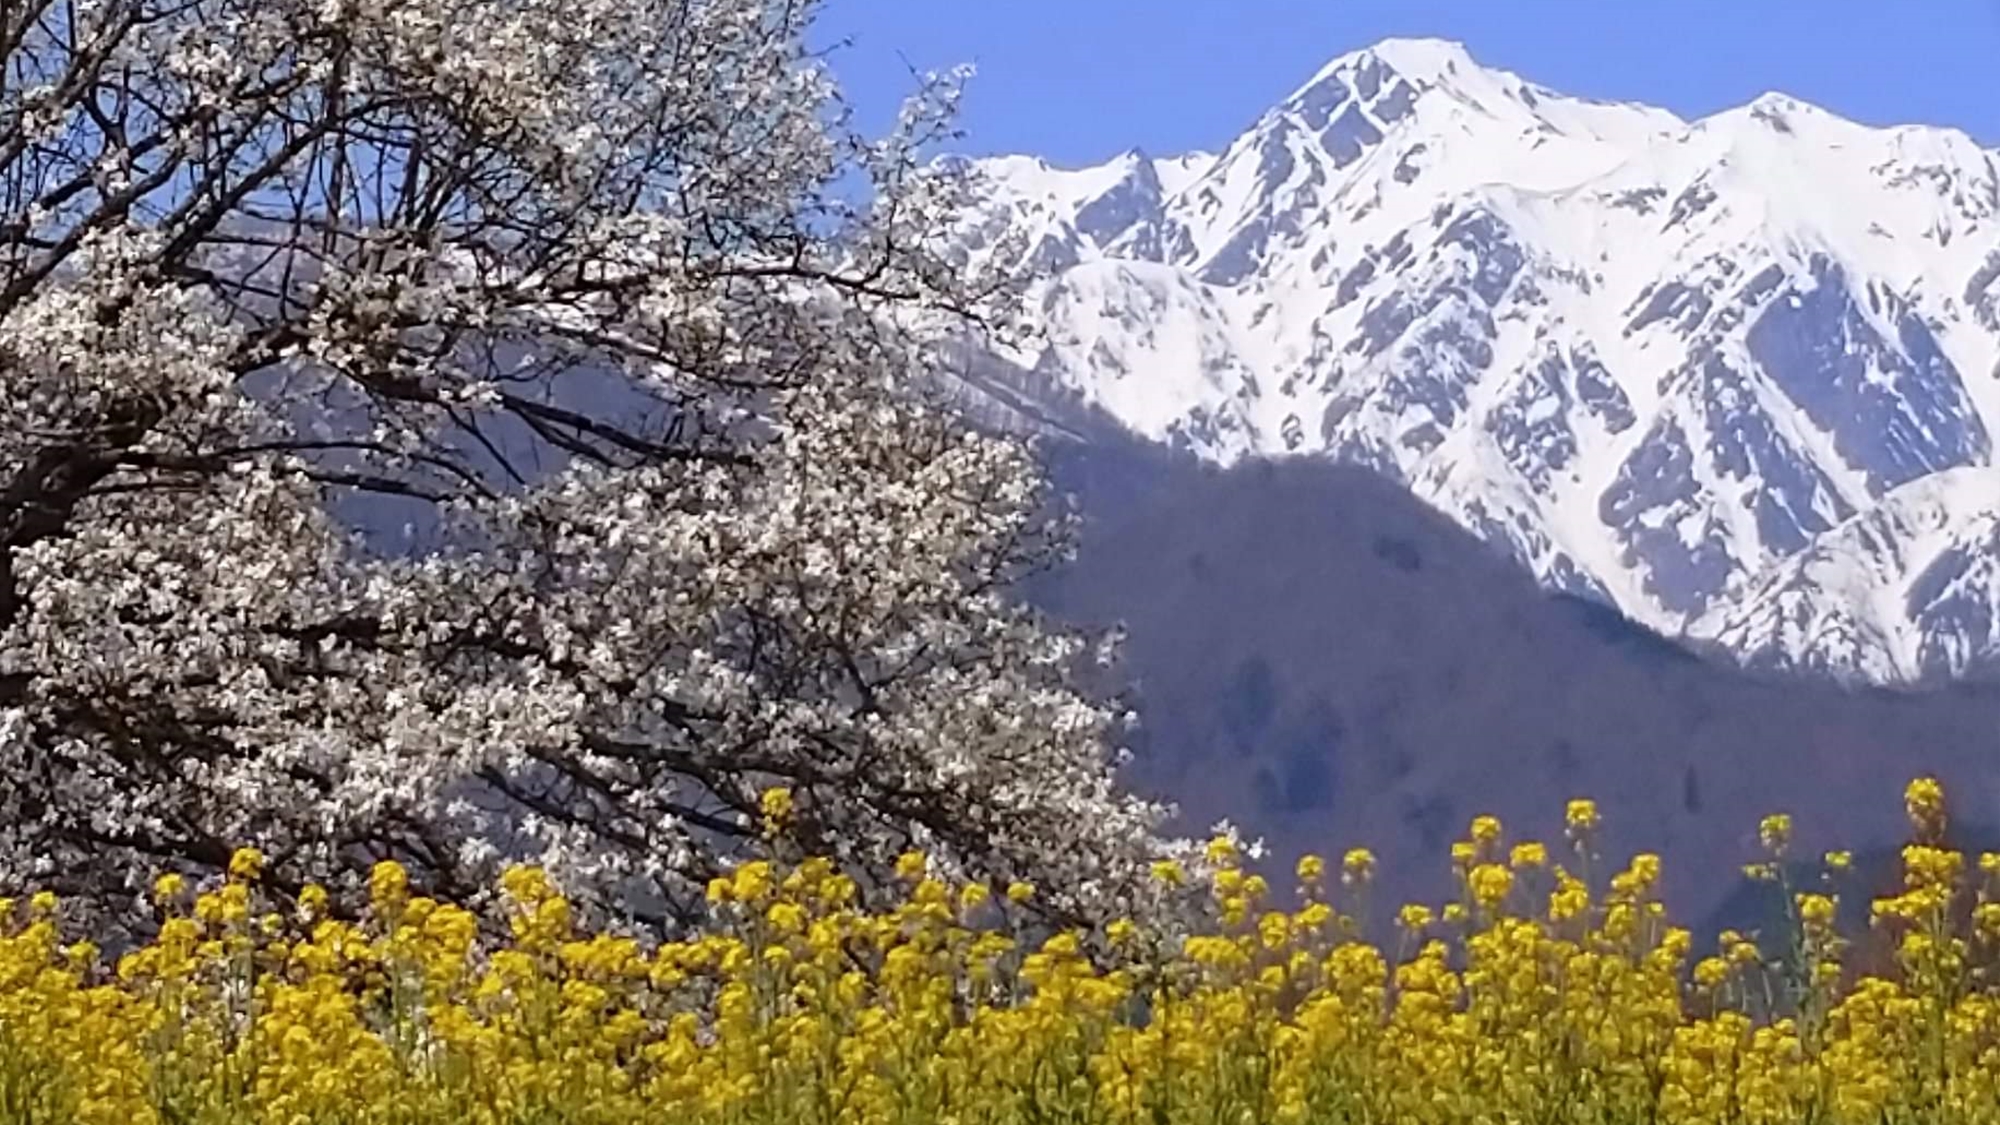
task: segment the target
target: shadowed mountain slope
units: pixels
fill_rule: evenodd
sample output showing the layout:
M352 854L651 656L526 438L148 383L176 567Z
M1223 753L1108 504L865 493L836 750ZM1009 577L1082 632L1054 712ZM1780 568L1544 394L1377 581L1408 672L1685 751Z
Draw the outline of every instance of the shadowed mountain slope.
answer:
M1756 819L1774 809L1798 815L1802 853L1900 841L1902 784L1917 772L1937 771L1950 784L1961 816L2000 822L2000 691L1975 685L1922 693L1848 687L1799 678L1761 677L1699 656L1592 602L1547 593L1511 561L1375 473L1314 460L1244 463L1225 470L1133 444L1101 443L1055 450L1056 478L1081 499L1087 519L1076 562L1037 583L1032 595L1062 618L1093 625L1123 622L1129 631L1121 675L1141 713L1132 782L1180 802L1190 832L1226 817L1267 840L1286 867L1297 852L1369 845L1380 853L1387 895L1449 893L1448 849L1476 813L1500 814L1512 832L1559 839L1563 801L1578 794L1598 798L1608 823L1607 851L1658 850L1666 855L1666 892L1677 910L1700 916L1720 906L1755 851Z

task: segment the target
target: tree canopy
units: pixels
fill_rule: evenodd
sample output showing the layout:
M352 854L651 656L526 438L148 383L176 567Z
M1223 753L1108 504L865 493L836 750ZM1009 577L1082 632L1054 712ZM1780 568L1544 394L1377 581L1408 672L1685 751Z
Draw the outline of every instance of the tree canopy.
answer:
M1009 599L1007 585L1060 545L1034 461L1018 444L970 430L922 401L937 326L1004 321L1008 289L951 267L943 243L965 183L925 152L949 133L957 79L926 79L886 137L858 134L806 37L817 6L783 0L27 0L0 11L0 882L29 880L114 907L137 900L121 875L160 862L215 868L241 843L264 848L272 887L355 880L376 859L399 859L434 893L469 898L510 858L542 863L587 906L669 924L755 834L757 793L776 784L793 790L795 843L877 872L913 843L973 876L1036 881L1065 910L1123 887L1150 852L1161 809L1120 792L1111 777L1119 714L1072 686L1085 646Z

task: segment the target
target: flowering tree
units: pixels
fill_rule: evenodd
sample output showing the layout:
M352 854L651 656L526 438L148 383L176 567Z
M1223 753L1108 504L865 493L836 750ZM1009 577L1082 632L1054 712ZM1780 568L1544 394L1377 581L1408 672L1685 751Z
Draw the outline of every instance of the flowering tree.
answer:
M948 124L956 84L928 81L886 139L855 136L803 38L815 5L785 0L30 0L0 7L0 871L111 905L134 900L118 874L161 862L217 867L238 842L261 845L276 889L400 859L437 894L471 898L505 858L540 861L588 903L670 923L752 833L763 788L789 787L796 843L874 870L912 843L971 874L1031 881L1072 909L1138 871L1160 811L1115 789L1107 751L1115 716L1068 686L1080 646L1002 597L1010 580L1051 551L1038 475L1020 448L969 432L919 403L929 326L1004 315L1004 293L957 274L931 253L964 186L918 157Z

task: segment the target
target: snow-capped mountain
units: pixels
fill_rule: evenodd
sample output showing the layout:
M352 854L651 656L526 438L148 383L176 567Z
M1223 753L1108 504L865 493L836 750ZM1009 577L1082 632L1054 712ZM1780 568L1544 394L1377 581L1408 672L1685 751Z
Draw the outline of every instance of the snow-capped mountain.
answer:
M1693 623L1692 633L1737 653L1752 666L1803 667L1887 682L1913 682L1953 675L1991 660L2000 631L2000 475L1985 466L1943 470L1893 489L1871 508L1815 539L1811 546L1763 572L1715 612Z
M1015 255L1045 278L1032 294L1040 341L1009 358L1042 385L1101 408L1137 433L1226 463L1250 455L1314 455L1370 465L1522 561L1548 586L1605 600L1655 629L1716 640L1754 661L1886 681L1964 672L2000 657L2000 578L1989 561L2000 508L1992 435L2000 425L2000 155L1947 128L1868 128L1778 94L1692 123L1659 109L1571 98L1475 62L1455 43L1397 39L1336 59L1218 152L1159 159L1135 151L1097 168L1061 171L1028 156L978 161L990 189L964 227L965 256Z

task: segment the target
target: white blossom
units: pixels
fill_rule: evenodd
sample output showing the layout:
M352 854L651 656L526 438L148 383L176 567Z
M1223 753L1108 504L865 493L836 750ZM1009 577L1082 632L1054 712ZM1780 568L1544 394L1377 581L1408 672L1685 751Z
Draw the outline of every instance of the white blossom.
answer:
M790 846L841 855L874 872L914 840L970 875L1037 882L1054 910L1091 911L1136 889L1163 810L1121 792L1110 776L1123 715L1071 686L1090 650L1008 597L1013 578L1049 560L1060 532L1026 451L966 430L919 401L938 326L1007 325L1006 287L967 276L934 253L964 187L926 149L948 134L956 78L925 85L888 138L854 137L804 38L813 5L754 0L33 0L0 16L0 440L0 883L49 879L106 905L134 901L126 874L161 862L214 867L239 843L263 847L280 890L316 878L347 887L377 858L403 859L434 891L471 900L509 860L543 862L589 905L618 917L669 922L689 911L703 881L756 843L757 792L782 783L798 796Z

